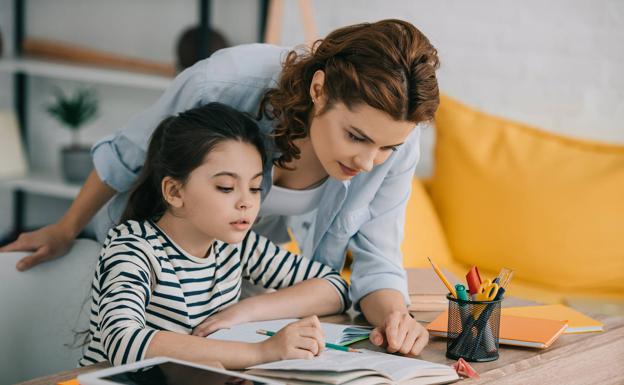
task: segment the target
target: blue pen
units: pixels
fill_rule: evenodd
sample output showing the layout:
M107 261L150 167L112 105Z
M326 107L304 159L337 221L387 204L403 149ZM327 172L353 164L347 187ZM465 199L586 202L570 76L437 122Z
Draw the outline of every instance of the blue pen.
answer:
M462 304L462 300L468 302L469 300L468 294L465 287L461 284L455 284L455 289L457 294L457 298L461 301L458 301L459 308L462 325L465 325L470 315L469 310L466 305L467 304Z
M464 285L460 284L455 284L455 290L457 294L460 317L462 326L462 330L466 329L468 324L474 322L471 316L470 311L468 304L470 300L468 294ZM460 351L464 349L463 347L464 343L462 342L456 347L456 351Z
M476 322L478 331L472 353L474 355L482 339L485 339L485 346L487 351L491 352L496 350L496 342L493 335L492 331L489 325L488 320L494 308L494 304L486 305L486 308ZM498 300L502 299L505 292L505 288L500 288L494 300Z

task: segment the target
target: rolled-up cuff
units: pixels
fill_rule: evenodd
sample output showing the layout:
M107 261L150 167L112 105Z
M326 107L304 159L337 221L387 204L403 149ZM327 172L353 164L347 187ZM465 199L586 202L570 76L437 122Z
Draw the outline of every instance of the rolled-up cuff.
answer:
M95 169L100 179L106 184L118 192L123 192L129 190L136 178L136 174L123 163L113 145L112 141L112 137L106 137L94 145L91 150L91 153Z

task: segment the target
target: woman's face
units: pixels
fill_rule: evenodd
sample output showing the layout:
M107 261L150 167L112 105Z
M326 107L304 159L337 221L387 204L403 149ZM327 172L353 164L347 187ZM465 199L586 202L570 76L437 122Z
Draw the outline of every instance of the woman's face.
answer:
M323 167L330 177L340 180L347 180L362 172L370 172L373 167L386 161L393 151L402 145L415 127L415 122L397 121L384 112L364 104L353 106L350 110L344 103L335 103L332 107L321 115L315 114L311 120L310 127L310 140L315 152ZM315 104L315 110L322 108L322 98L318 98Z

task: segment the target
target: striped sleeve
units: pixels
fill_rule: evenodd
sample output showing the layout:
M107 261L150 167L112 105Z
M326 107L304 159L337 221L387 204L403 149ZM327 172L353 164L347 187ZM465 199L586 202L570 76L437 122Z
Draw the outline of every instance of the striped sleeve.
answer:
M98 267L98 278L100 290L99 307L99 327L101 331L101 342L109 362L115 365L123 364L143 359L147 350L148 345L156 330L146 326L145 310L150 300L151 290L150 283L151 273L150 262L144 241L140 238L127 234L123 238L113 239L104 251Z
M348 309L351 305L348 293L348 285L338 272L326 265L289 252L270 241L266 238L250 231L241 244L241 258L243 262L243 278L251 281L257 285L261 284L263 287L276 289L290 286L302 281L313 278L321 278L327 280L337 291L341 300L344 310Z

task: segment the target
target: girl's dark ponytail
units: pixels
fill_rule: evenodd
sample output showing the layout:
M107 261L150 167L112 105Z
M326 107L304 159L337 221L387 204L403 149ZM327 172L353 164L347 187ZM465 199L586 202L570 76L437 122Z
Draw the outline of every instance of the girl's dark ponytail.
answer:
M146 160L136 181L132 190L125 208L120 220L120 223L130 220L142 220L158 218L163 215L167 207L161 193L162 167L160 167L161 151L163 144L163 138L168 126L175 117L169 117L162 121L153 133L150 139Z

